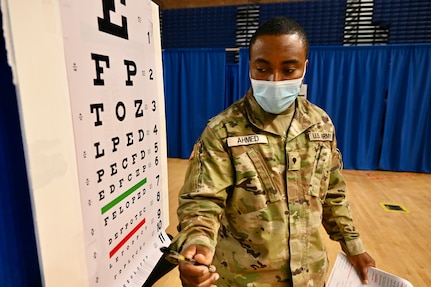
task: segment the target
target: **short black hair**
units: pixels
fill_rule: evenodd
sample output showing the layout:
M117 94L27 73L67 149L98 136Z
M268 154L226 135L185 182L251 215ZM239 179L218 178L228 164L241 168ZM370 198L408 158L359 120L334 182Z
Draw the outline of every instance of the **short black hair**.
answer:
M306 51L306 56L308 55L309 45L308 38L304 29L299 23L292 19L287 17L281 16L277 16L266 21L257 29L253 35L250 40L249 47L249 52L258 37L264 35L285 35L298 34L305 46Z

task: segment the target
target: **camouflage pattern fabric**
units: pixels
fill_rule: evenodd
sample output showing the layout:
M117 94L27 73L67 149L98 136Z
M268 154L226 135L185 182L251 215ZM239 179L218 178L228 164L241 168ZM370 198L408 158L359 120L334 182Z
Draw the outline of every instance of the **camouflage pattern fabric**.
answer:
M324 226L331 239L339 241L344 252L352 256L365 252L359 235L352 223L352 218L346 198L346 183L341 173L342 167L341 155L336 145L334 126L324 111L302 98L297 98L289 130L285 130L286 122L277 121L277 116L264 112L256 102L250 89L247 95L220 114L210 120L196 144L190 159L185 181L179 197L179 233L173 240L171 247L178 251L192 244L206 245L216 252L213 261L220 276L216 286L276 287L280 286L309 287L323 287L328 264L326 250L319 231L320 223Z

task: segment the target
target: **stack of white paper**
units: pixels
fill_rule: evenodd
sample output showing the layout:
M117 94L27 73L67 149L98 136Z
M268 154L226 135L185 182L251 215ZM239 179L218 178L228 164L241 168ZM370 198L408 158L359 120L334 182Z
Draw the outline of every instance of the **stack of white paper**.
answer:
M350 263L345 255L341 253L339 253L329 278L329 283L328 281L327 287L361 287L365 286L370 287L413 287L413 285L408 281L395 275L386 272L379 269L373 267L369 267L368 273L369 279L369 285L363 285L355 269Z

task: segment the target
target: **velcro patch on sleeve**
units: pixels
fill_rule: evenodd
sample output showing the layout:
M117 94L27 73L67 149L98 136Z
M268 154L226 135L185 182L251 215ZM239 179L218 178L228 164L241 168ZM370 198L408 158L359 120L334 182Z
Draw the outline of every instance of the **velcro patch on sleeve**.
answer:
M322 132L311 132L310 131L309 136L310 141L333 141L333 135L332 133Z
M257 144L264 144L268 143L268 140L266 136L262 135L247 135L245 136L231 137L227 138L227 143L229 147L240 146L244 145Z

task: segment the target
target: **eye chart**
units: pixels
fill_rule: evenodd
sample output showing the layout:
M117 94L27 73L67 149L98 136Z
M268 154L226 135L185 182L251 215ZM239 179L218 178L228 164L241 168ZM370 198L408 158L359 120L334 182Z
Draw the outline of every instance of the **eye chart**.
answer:
M169 239L164 232L166 223L163 219L163 194L167 189L166 183L165 138L164 109L160 45L158 19L154 19L154 5L151 1L137 0L80 0L76 1L63 1L60 5L67 73L69 88L76 153L89 278L89 286L118 287L142 286L161 255L160 246L169 244Z

